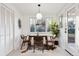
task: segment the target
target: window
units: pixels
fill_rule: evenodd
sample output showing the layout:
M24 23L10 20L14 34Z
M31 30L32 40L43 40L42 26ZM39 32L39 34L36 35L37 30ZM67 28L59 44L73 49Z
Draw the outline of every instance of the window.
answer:
M46 28L45 20L37 20L36 27L36 32L45 32L45 26Z
M32 18L30 18L30 32L35 32L35 21L36 21L34 17Z
M47 17L40 20L38 20L34 17L30 17L30 32L50 32L50 26L52 18L53 17Z
M47 32L50 32L51 30L51 23L53 18L52 17L48 17L47 19L46 17L47 23Z

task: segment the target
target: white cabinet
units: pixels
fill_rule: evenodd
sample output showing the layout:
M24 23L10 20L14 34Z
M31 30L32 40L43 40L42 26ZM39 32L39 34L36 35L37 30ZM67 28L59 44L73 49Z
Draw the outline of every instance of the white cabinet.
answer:
M0 55L6 55L13 50L13 42L14 44L13 35L13 27L14 15L13 11L2 4L0 4Z

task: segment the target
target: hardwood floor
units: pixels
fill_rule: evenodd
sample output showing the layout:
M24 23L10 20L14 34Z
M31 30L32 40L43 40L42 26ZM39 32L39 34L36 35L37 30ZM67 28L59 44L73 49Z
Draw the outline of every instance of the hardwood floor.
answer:
M70 54L68 53L63 49L57 46L57 48L53 50L45 50L43 54L41 50L37 50L37 48L35 53L33 53L33 50L28 50L27 52L23 53L21 53L20 49L15 50L11 52L8 56L70 56Z

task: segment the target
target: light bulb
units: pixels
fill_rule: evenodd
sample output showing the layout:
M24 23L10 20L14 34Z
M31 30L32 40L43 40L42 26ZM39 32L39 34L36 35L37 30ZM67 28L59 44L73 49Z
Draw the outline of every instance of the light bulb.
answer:
M36 17L38 20L42 19L42 14L41 13L37 13L36 16Z

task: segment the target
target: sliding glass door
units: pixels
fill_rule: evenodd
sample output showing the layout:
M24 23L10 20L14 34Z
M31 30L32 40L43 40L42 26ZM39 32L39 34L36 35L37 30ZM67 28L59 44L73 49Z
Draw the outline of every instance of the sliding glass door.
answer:
M68 44L75 44L75 19L76 21L75 14L75 8L71 8L73 9L69 10L67 15L69 16L67 16L68 22Z

